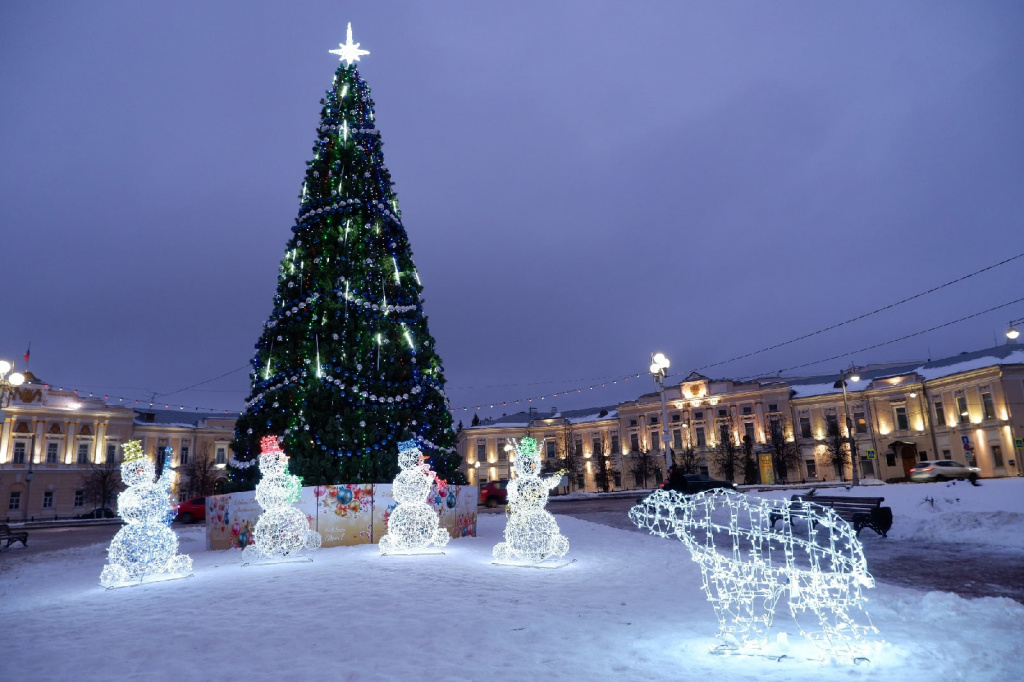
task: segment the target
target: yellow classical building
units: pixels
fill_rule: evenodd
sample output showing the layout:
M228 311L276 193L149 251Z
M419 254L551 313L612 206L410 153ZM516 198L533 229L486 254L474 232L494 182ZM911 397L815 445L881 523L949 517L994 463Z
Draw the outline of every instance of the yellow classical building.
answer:
M681 453L691 452L691 468L724 479L716 452L727 442L743 455L746 444L757 467L757 483L851 480L855 453L859 477L891 481L905 480L913 463L928 459L953 459L979 466L982 477L1018 476L1024 474L1024 346L1011 344L928 362L868 366L845 370L845 396L840 374L799 377L771 377L745 381L715 380L693 373L677 384L665 386L667 421L663 426L660 393L651 393L615 406L542 414L523 412L486 420L460 431L458 445L464 470L473 486L510 478L508 441L528 435L538 439L547 470L573 470L569 489L600 490L649 488L663 481L666 463L661 434L667 431L674 461L679 463ZM850 451L847 417L856 448ZM784 451L788 463L778 464L777 452ZM744 474L734 472L732 479L743 483Z
M3 420L0 432L0 505L0 517L11 521L74 516L101 506L116 508L116 493L120 491L118 471L123 454L120 446L129 440L140 440L144 451L156 461L162 460L178 472L174 493L179 501L214 491L224 477L237 414L198 413L107 404L101 397L84 397L74 392L57 389L26 372L26 382L13 390L10 403L2 412Z

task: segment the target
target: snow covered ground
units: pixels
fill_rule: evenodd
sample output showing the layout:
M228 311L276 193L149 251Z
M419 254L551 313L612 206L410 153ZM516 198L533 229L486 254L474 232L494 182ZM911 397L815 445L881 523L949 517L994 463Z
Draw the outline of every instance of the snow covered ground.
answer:
M487 513L479 517L479 537L452 540L445 555L380 558L374 545L321 549L314 562L242 567L240 552L206 552L203 527L179 528L183 550L195 558L195 577L108 591L98 586L105 544L19 557L15 549L0 556L0 613L4 627L1 680L271 680L342 679L377 680L674 680L716 677L725 680L1018 680L1024 606L1007 598L964 599L953 594L910 589L883 583L869 591L868 611L888 646L868 663L852 666L808 662L785 608L779 611L775 624L790 633L792 659L711 656L717 623L700 587L700 573L680 543L559 515L558 521L571 542L570 565L557 569L492 566L489 551L501 538L505 516ZM976 489L966 485L886 486L870 490L885 497L897 516L890 540L933 539L1018 548L1024 543L1024 479L988 481Z

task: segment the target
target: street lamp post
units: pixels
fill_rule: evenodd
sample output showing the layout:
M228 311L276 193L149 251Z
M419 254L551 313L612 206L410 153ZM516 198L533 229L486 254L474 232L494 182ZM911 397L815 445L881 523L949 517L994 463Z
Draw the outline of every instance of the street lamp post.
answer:
M858 459L857 448L854 436L852 420L850 416L847 392L846 387L848 378L853 381L859 381L860 377L852 370L844 369L840 371L840 378L833 387L841 387L843 392L845 419L847 431L847 437L849 442L851 454L852 474L852 484L859 487L860 481L858 467Z
M662 441L664 449L666 464L665 476L669 476L669 470L673 465L673 459L670 444L670 437L668 432L667 415L667 410L664 386L664 381L671 361L661 352L652 355L650 370L659 389L661 404Z
M24 383L25 379L24 375L18 372L13 372L13 365L9 362L5 360L0 360L0 409L7 407L10 403L15 389Z

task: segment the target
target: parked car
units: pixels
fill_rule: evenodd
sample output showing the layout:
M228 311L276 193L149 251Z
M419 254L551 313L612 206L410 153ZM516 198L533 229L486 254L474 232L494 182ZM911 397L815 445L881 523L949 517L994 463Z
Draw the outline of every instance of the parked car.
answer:
M507 485L508 481L504 480L492 481L487 483L480 489L479 504L492 508L498 505L507 503Z
M177 514L174 520L183 523L188 524L196 522L205 521L206 508L205 497L195 498L179 504Z
M953 460L929 460L920 462L910 470L910 479L916 482L943 481L953 479L968 480L974 485L981 472L979 468L970 466Z
M712 489L720 488L735 489L736 485L731 482L714 479L704 474L683 474L671 476L669 480L664 482L661 486L663 490L674 490L689 494Z
M95 508L88 512L75 516L76 519L93 519L116 518L117 514L109 508L105 507L98 508Z

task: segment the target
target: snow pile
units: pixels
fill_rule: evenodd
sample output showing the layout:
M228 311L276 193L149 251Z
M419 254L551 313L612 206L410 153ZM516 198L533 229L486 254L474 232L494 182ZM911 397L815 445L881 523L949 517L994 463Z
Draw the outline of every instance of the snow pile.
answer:
M1016 680L1019 672L1018 641L1024 606L1006 598L963 599L948 593L926 592L883 584L867 592L869 614L889 645L869 663L845 667L805 661L798 631L781 612L775 623L790 636L789 659L710 656L718 623L702 591L700 573L680 542L560 516L559 523L572 545L569 565L555 570L492 565L491 548L503 538L504 515L480 516L477 537L452 540L444 555L380 558L373 544L322 549L315 562L243 567L240 551L206 551L202 527L181 529L181 549L195 557L195 577L109 591L97 585L105 557L103 544L20 558L11 550L0 557L0 604L8 624L0 670L1 679L52 680L264 680L337 678L369 680L668 680L710 678L737 680L963 680ZM897 512L896 530L914 520L962 512L925 509L918 502L933 486L907 486L909 494L884 489ZM980 512L986 503L969 491L953 509ZM988 482L976 491L995 497L1005 494L996 482ZM978 532L990 540L999 539L995 528Z

